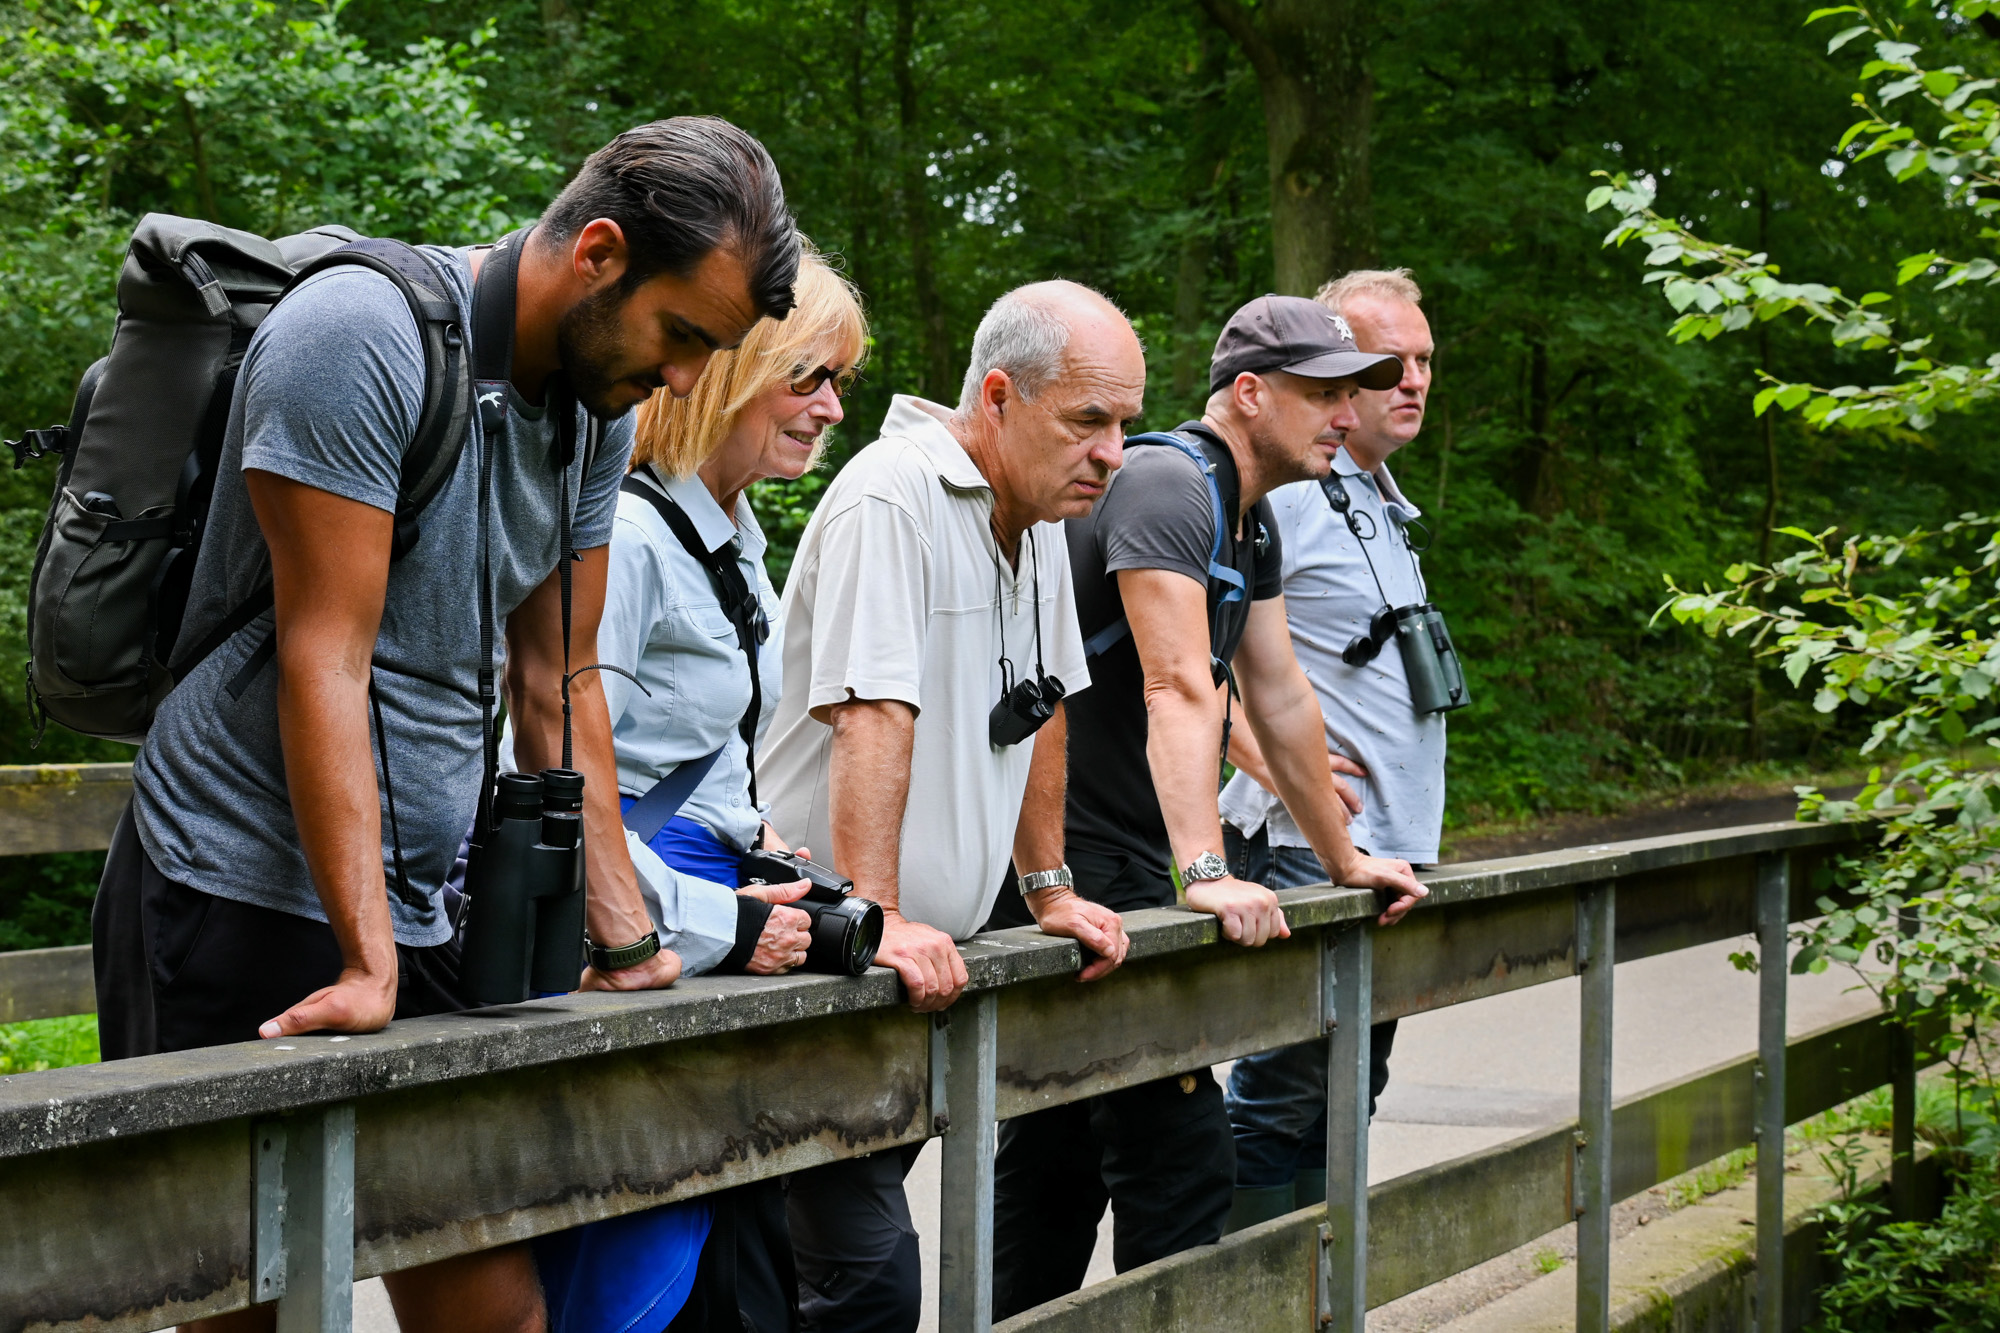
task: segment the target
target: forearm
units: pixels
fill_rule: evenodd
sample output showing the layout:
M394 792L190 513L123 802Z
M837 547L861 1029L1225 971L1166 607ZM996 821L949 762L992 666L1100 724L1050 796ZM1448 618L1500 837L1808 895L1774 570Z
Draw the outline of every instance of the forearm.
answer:
M1269 780L1265 787L1278 795L1324 866L1334 874L1351 862L1355 854L1347 829L1346 809L1334 787L1327 756L1324 720L1317 700L1301 672L1267 697L1251 696L1260 707L1247 711L1250 728L1259 740Z
M1221 853L1223 846L1217 800L1222 721L1221 698L1204 681L1172 682L1147 686L1148 733L1146 751L1150 773L1169 839L1174 867L1186 866L1203 852Z
M1252 727L1243 724L1239 723L1230 728L1227 758L1230 763L1267 791L1273 790L1270 772L1261 746ZM1226 682L1218 691L1218 696L1229 688Z
M1020 874L1055 868L1064 862L1064 806L1066 787L1066 714L1059 704L1053 716L1034 737L1029 775L1013 844L1013 860Z
M639 939L653 929L626 849L608 707L596 672L588 672L572 681L572 767L586 777L584 815L587 888L587 927L592 940L607 947L618 947ZM508 706L514 729L515 758L519 771L531 773L561 764L562 716L558 670L538 671L530 663L508 674Z
M899 701L852 700L831 709L833 735L829 782L829 809L835 865L855 883L855 892L892 912L899 907L900 840L908 799L915 724L914 710Z
M368 661L346 662L312 639L282 638L277 659L277 716L288 789L301 846L316 891L339 946L344 967L395 980L397 965L383 861L379 791L369 733Z

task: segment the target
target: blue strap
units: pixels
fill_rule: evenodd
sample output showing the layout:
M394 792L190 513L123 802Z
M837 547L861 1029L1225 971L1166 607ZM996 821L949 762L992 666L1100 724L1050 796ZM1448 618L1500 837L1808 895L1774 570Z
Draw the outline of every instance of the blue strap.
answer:
M635 801L622 815L623 825L637 835L647 845L688 800L726 748L726 744L702 757L683 762Z
M1245 581L1242 573L1220 562L1224 536L1228 529L1220 487L1215 475L1215 467L1195 444L1172 432L1152 432L1130 437L1125 442L1126 448L1146 444L1164 444L1176 448L1195 463L1209 488L1214 526L1214 534L1207 568L1208 578L1224 586L1218 597L1218 604L1243 600L1245 593ZM1087 659L1099 656L1130 634L1128 619L1122 617L1087 638L1083 645Z

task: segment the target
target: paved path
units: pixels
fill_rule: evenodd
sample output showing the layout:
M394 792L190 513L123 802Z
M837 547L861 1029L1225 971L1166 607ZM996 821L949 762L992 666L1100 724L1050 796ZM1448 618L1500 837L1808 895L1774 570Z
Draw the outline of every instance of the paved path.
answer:
M1383 1097L1371 1135L1370 1181L1379 1181L1509 1140L1533 1128L1561 1122L1576 1114L1579 983L1571 979L1418 1016L1400 1025L1390 1086ZM1617 968L1614 1075L1617 1096L1635 1094L1753 1051L1756 1043L1756 977L1734 970L1726 956L1746 945L1734 940L1624 965ZM1863 1013L1873 1004L1869 994L1852 990L1848 973L1792 978L1789 1024L1794 1035ZM938 1152L934 1144L921 1156L908 1184L922 1241L926 1287L924 1333L935 1330ZM395 1333L395 1325L377 1281L357 1288L356 1333ZM1108 1215L1088 1280L1111 1277Z

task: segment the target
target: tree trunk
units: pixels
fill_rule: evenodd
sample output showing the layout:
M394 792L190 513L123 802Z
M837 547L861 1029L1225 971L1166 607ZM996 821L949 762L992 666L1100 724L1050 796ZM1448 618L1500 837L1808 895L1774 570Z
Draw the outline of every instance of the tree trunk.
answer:
M1252 12L1239 0L1199 0L1203 8L1238 44L1257 72L1266 118L1275 286L1280 293L1309 294L1340 272L1375 261L1369 161L1374 85L1366 63L1372 0L1265 0Z
M914 67L916 0L897 0L892 60L899 110L901 201L911 249L911 278L917 311L919 338L919 394L936 399L952 392L952 358L942 300L936 278L933 243L934 209L928 192L922 114Z
M1226 122L1227 51L1221 40L1205 34L1196 79L1201 91L1194 107L1194 127L1188 142L1183 192L1191 220L1181 240L1175 283L1173 326L1172 392L1176 407L1194 402L1207 389L1206 373L1212 350L1202 335L1215 242L1215 192L1228 152L1231 127Z

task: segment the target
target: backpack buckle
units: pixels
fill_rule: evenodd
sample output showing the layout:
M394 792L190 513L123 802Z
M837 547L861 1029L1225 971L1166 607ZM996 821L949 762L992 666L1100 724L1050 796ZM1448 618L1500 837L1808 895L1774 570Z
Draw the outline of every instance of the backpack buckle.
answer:
M66 452L70 428L63 424L42 429L26 430L20 440L7 440L4 445L14 453L14 470L21 470L29 461Z

